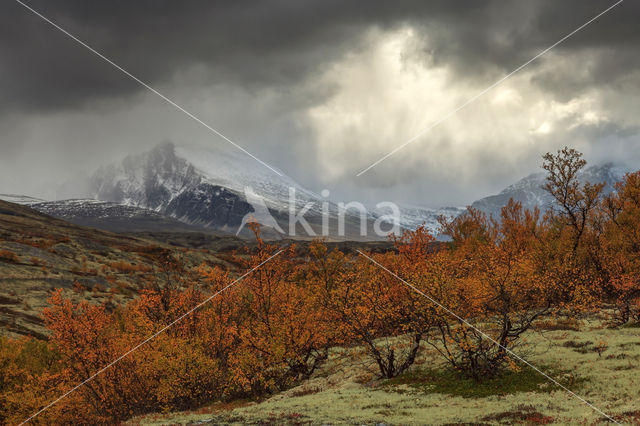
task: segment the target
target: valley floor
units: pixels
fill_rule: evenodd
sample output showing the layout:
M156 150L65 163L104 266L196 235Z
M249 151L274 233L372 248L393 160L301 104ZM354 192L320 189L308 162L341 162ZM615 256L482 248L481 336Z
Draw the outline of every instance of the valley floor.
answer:
M480 386L445 372L434 352L424 347L419 359L407 374L392 380L375 380L375 372L358 351L336 350L326 365L312 379L293 388L264 400L214 404L195 412L150 415L134 419L129 423L146 425L165 424L359 424L411 425L417 424L603 424L612 422L573 396L553 384L528 367ZM518 350L525 358L588 401L623 424L640 424L640 327L605 328L600 321L582 321L579 332L572 326L560 326L556 324L528 335L526 344Z

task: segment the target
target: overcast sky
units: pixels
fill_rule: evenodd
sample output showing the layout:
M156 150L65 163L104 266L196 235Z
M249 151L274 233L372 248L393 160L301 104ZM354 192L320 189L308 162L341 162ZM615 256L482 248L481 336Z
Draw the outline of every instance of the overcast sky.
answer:
M389 200L430 206L461 205L498 191L525 175L539 170L542 153L568 145L583 151L590 162L621 161L640 169L640 1L627 0L372 170L356 178L358 172L607 8L615 1L590 0L540 1L290 1L24 1L257 156L317 192L327 187L338 200ZM179 144L228 144L12 0L0 4L0 192L50 197L58 184L82 170L90 172L99 165L169 140Z

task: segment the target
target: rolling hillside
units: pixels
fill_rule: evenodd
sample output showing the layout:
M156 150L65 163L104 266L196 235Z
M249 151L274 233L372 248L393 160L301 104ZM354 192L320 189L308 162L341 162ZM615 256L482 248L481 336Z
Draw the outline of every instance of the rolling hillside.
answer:
M98 302L108 302L111 307L131 297L149 280L161 280L159 273L163 259L170 257L187 265L197 265L203 262L218 263L223 262L207 248L197 250L179 246L175 241L161 242L149 238L128 236L76 225L40 213L26 206L0 201L0 332L7 334L29 334L42 338L43 328L39 315L53 289L60 288L76 300L81 299ZM208 248L238 247L240 241L232 237L217 237L209 235L207 241Z

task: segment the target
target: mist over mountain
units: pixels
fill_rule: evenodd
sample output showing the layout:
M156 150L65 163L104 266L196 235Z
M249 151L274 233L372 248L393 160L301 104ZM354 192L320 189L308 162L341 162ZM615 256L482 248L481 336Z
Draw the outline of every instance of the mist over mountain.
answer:
M121 161L101 167L89 177L82 177L64 184L58 193L65 197L91 199L142 209L146 209L203 230L236 233L249 215L266 225L267 236L273 238L289 233L289 211L292 204L296 213L304 211L304 218L309 225L309 230L301 224L295 226L296 233L310 237L322 234L323 215L328 217L333 227L337 228L338 205L305 188L283 173L279 175L268 169L257 165L255 161L241 152L201 146L177 146L171 143L163 143L143 153L127 156ZM345 233L359 240L359 214L348 209L345 213ZM65 205L60 205L54 210L68 219L74 214L68 212L64 215ZM256 199L263 205L263 212L256 211ZM371 227L373 218L366 216L366 226ZM260 220L268 216L271 222ZM249 229L244 229L242 235L247 235ZM93 204L93 209L100 205ZM335 228L332 235L337 233Z

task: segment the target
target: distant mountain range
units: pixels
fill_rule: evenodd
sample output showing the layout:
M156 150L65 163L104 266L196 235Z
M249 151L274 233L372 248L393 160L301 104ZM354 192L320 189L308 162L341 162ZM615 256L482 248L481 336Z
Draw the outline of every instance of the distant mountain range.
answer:
M495 217L499 219L501 209L511 198L522 203L523 207L527 209L539 208L543 211L545 211L554 205L554 200L543 188L546 182L546 174L543 172L532 174L507 187L497 195L489 196L473 202L471 206ZM616 182L623 180L625 174L633 170L628 167L611 163L590 166L583 170L578 178L580 182L605 183L604 193L607 194L614 190L614 186Z
M482 198L471 203L472 207L482 211L496 218L500 217L502 207L506 205L511 198L522 203L523 207L527 209L540 208L543 212L554 205L554 199L542 188L546 182L546 175L543 171L530 175L507 187L498 194ZM400 215L401 226L408 229L414 229L423 224L433 233L438 234L439 226L438 220L440 216L452 218L466 211L466 207L449 207L434 209L416 206L400 206ZM611 163L606 164L589 166L579 175L580 182L605 183L604 193L607 194L614 190L615 183L621 181L626 173L633 171L630 167Z
M373 222L390 211L371 209L366 216L367 237L360 236L360 217L358 211L348 210L345 214L345 236L338 237L337 227L338 205L305 188L283 173L279 176L266 168L256 166L253 160L239 151L225 151L209 147L181 146L165 143L140 154L127 156L120 162L102 167L89 177L77 179L63 186L66 201L46 201L22 195L0 195L0 199L29 205L41 212L78 224L117 232L146 231L155 232L160 231L173 232L204 231L216 234L235 234L250 214L263 224L263 236L270 239L286 238L289 231L289 207L290 189L295 191L296 213L308 205L308 209L304 216L315 233L320 235L324 214L330 224L330 239L343 240L364 240L377 239L372 230ZM499 218L501 208L512 198L521 202L525 208L540 207L543 211L553 205L553 201L542 187L545 182L545 173L534 173L509 186L498 194L474 201L471 206ZM439 216L454 217L466 210L462 207L428 208L420 206L400 205L400 227L412 230L423 224L434 233L438 234ZM580 176L580 181L605 182L605 192L611 192L614 184L632 169L614 164L588 166ZM302 238L309 238L308 231L298 224L296 234ZM251 236L246 226L240 233L241 238Z

